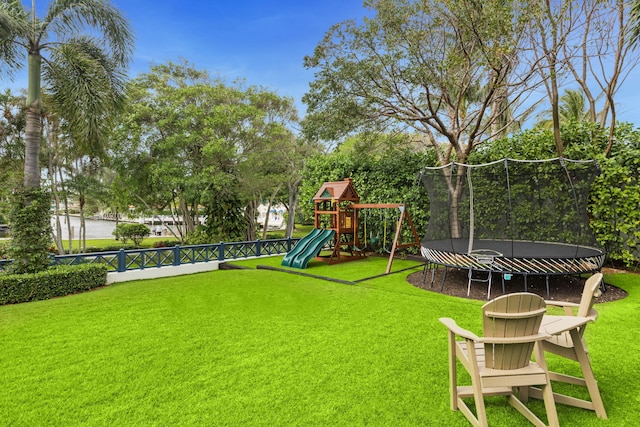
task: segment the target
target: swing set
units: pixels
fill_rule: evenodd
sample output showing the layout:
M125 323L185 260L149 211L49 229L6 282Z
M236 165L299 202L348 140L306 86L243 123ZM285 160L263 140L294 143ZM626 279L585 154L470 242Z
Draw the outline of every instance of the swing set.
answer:
M364 220L359 222L362 239L361 238L362 247L356 247L356 250L367 252L377 252L382 251L388 254L391 250L388 244L391 241L388 237L395 233L394 218L388 218L388 211L393 207L385 208L364 208L361 214L357 213L359 220L364 216ZM375 215L369 214L369 209L376 209L379 213L379 218L375 222ZM374 220L368 220L373 216Z
M383 244L382 249L390 254L386 271L387 275L391 270L394 257L397 250L414 246L420 248L420 239L405 205L397 203L381 204L382 203L364 204L359 203L359 197L350 178L346 178L344 181L334 182L325 182L314 197L314 225L316 229L324 228L335 231L332 253L327 257L318 256L316 259L324 260L331 264L359 259L366 257L365 251L374 238L379 242L380 236L369 236L369 242L367 242L367 222L367 210L372 209L382 210L389 209L399 210L399 216L395 228L395 232L390 251L386 249L387 241L387 216L385 212L382 234ZM407 243L401 243L402 227L405 222L410 226L414 241ZM364 211L364 238L361 242L359 234L360 229L359 216L359 211Z

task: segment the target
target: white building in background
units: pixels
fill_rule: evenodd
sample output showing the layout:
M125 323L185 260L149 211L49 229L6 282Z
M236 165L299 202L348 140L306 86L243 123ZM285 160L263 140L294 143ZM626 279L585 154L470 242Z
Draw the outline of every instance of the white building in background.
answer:
M268 230L282 230L286 228L286 216L287 210L285 206L281 204L272 205L270 209L268 224ZM263 228L265 223L267 211L267 205L263 204L260 204L257 209L258 211L258 216L257 221L260 227Z

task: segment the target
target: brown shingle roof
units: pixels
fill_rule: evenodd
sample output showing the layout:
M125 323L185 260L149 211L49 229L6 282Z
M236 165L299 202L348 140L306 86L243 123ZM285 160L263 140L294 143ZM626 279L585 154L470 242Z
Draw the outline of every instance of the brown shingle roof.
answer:
M314 202L329 200L344 201L359 201L359 197L353 186L351 178L347 178L343 181L331 182L325 182L318 191L313 198Z

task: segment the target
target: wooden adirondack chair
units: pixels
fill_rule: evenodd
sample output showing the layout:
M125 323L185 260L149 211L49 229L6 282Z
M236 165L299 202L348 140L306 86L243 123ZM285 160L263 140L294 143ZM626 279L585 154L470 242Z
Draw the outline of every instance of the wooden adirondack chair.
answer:
M438 319L449 329L449 357L450 399L451 409L455 411L459 409L474 426L487 426L484 396L508 395L508 402L536 426L546 425L516 396L518 388L527 388L531 386L539 386L545 402L547 418L550 426L559 425L549 377L546 371L544 353L537 343L550 337L545 334L540 334L539 330L546 307L544 300L537 295L528 293L515 293L501 296L485 304L482 309L483 319L483 338L479 337L469 331L459 327L453 319L447 318ZM471 376L471 386L458 386L456 358L460 361ZM477 416L462 399L474 397ZM537 364L530 359L535 348ZM464 340L455 340L459 336Z
M581 317L589 320L578 327L554 336L542 342L542 350L579 362L584 377L580 378L556 372L549 372L551 380L575 385L586 386L590 395L591 401L560 394L554 393L556 402L595 411L598 417L606 419L607 415L592 369L584 337L585 328L587 323L595 321L598 316L597 312L593 307L595 300L600 294L599 288L603 278L602 273L596 273L587 280L584 287L580 304L566 302L546 301L548 306L557 306L563 308L567 317ZM554 322L561 322L564 316L544 315L542 322L542 329L546 328ZM536 398L542 398L542 393L533 387L530 391L530 396Z

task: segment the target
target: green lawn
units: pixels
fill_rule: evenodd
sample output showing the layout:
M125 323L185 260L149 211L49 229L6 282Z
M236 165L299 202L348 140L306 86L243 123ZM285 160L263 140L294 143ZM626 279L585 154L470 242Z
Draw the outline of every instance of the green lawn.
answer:
M412 287L404 279L413 269L350 286L281 272L247 269L117 284L99 290L52 300L0 307L0 424L15 426L54 425L66 426L141 425L283 425L468 426L462 414L449 411L447 376L446 331L437 319L444 316L455 318L461 326L479 331L481 302L440 295ZM589 411L557 405L561 424L587 426L634 426L640 419L640 384L637 380L640 346L635 338L640 322L640 278L634 274L607 276L607 281L630 292L628 299L597 305L601 318L587 330L587 342L610 420L602 421ZM312 262L306 272L353 281L385 272L386 258L371 258L361 261L330 266ZM488 410L491 426L525 426L529 423L499 398L492 398ZM238 262L244 266L279 265L279 257ZM549 367L577 371L577 366L549 356ZM395 260L394 271L416 265L408 261ZM545 414L541 402L531 402L535 412Z

